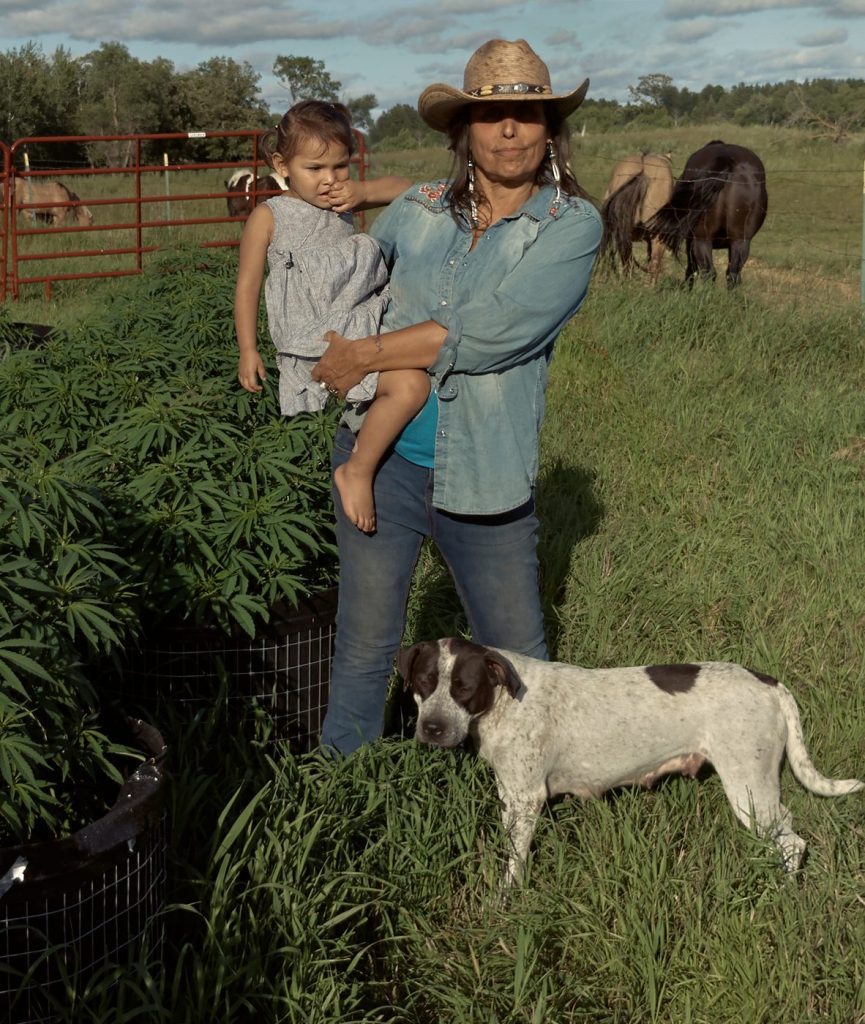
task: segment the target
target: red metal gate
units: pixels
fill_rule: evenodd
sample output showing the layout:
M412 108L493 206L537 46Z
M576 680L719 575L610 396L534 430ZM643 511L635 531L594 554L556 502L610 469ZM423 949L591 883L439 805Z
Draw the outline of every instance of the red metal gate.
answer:
M8 236L10 192L9 182L11 163L11 153L9 147L0 141L0 157L2 161L0 165L0 302L6 299L8 266Z
M260 152L261 130L224 131L125 135L34 137L17 140L11 147L0 143L2 198L0 213L0 299L20 297L22 286L41 284L46 298L51 298L53 282L126 276L141 273L147 253L175 244L196 244L205 247L238 246L243 216L228 215L226 178L239 169L250 169L257 179L270 171ZM70 145L124 144L130 156L125 164L31 169L27 158L28 148ZM141 154L161 143L175 151L203 139L248 139L249 158L245 160L170 162L166 151L161 163L148 162ZM353 159L360 181L366 177L367 155L363 134L355 130L357 146ZM61 180L65 190L54 190L49 205L44 196L44 185ZM253 197L273 194L253 191Z

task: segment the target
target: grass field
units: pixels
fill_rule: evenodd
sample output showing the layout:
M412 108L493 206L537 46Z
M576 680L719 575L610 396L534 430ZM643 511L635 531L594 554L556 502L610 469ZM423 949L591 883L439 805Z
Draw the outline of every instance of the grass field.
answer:
M286 755L264 740L230 732L215 712L199 716L184 739L170 717L159 723L173 739L170 940L164 961L122 966L68 999L60 1011L68 1021L243 1022L465 1024L783 1024L865 1023L865 799L822 800L803 791L785 767L781 790L811 854L801 874L783 877L772 849L735 822L716 778L667 780L651 792L623 790L591 803L557 800L538 825L527 884L503 900L498 885L507 850L492 775L470 752L434 750L393 738L336 766ZM865 776L865 340L857 287L861 151L809 148L787 136L764 147L772 208L736 294L705 286L685 293L671 264L656 289L599 274L584 308L562 335L553 361L538 494L543 595L554 656L592 666L688 660L738 660L785 680L799 699L808 746L819 769L832 776ZM411 600L407 641L461 632L465 625L446 573L433 552L425 549ZM614 154L668 141L683 154L707 138L682 131L664 139L627 137L579 141L579 175L597 195ZM96 291L67 305L22 303L33 320L83 316ZM382 155L378 173L405 172L422 154ZM828 196L807 187L810 162L815 176L836 182Z

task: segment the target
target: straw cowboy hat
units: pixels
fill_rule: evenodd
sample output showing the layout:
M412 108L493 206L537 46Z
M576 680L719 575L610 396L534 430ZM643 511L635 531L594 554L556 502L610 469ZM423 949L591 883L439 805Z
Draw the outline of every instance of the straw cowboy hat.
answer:
M435 130L447 132L455 113L466 105L493 100L541 101L550 103L563 118L573 112L584 99L589 83L588 78L575 90L566 94L553 94L548 67L523 39L512 41L494 39L483 44L470 58L465 69L463 90L439 83L431 85L424 90L418 99L418 111L423 120Z

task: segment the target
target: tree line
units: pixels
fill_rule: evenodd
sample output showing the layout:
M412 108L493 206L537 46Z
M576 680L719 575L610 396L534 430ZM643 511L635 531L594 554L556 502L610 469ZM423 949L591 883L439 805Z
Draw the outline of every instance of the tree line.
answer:
M629 90L632 103L625 105L615 104L612 109L603 101L596 101L595 107L605 107L605 114L618 126L624 126L636 118L654 118L661 123L692 124L726 121L744 126L799 126L837 142L845 141L852 132L865 128L865 79L812 79L801 83L793 81L753 85L739 84L727 89L719 85L707 85L698 92L676 87L671 76L664 74L643 75Z
M260 93L260 76L250 64L222 56L210 58L188 71L177 71L172 62L162 57L148 62L136 58L120 42L109 42L77 59L62 46L48 56L37 43L31 43L0 53L0 141L10 144L21 138L90 135L122 135L257 129L273 126L292 102L307 98L338 100L342 84L330 76L322 62L305 57L278 56L272 71L287 91L284 109L272 113ZM133 156L131 143L119 141L81 146L75 142L27 146L31 160L87 162L93 165L126 166ZM161 161L162 153L176 151L177 159L186 162L245 159L251 154L248 140L202 139L181 144L163 140L144 146L144 158ZM354 124L362 130L371 128L377 97L371 94L346 99Z
M331 76L321 61L294 55L276 57L272 71L287 91L284 109L270 112L260 92L260 76L249 63L216 56L187 71L178 71L168 59L138 60L120 42L106 42L80 58L61 46L48 56L37 43L0 53L0 95L6 99L0 112L0 138L8 144L20 138L39 136L116 135L250 129L271 127L291 103L304 98L341 99L351 111L355 125L366 133L373 148L413 148L442 143L442 136L426 127L412 105L399 103L373 118L378 103L374 94L346 98L341 94L342 84ZM727 121L742 125L797 125L836 142L846 141L850 133L865 128L865 81L858 79L824 79L756 85L707 85L699 92L677 87L669 74L643 75L629 90L629 102L588 98L573 116L574 126L594 133L636 125L660 126ZM30 147L31 160L85 162L123 167L134 155L126 142L82 146L74 142ZM202 139L176 147L176 162L249 158L248 140ZM173 147L160 141L144 151L145 159L158 160Z

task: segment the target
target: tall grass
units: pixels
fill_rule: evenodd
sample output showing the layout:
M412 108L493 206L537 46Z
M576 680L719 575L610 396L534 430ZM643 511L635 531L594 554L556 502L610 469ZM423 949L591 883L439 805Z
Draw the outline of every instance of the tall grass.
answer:
M801 874L784 877L773 849L736 823L716 778L667 780L650 792L622 790L590 803L559 800L541 817L525 886L504 896L499 885L507 853L492 774L470 751L440 751L392 738L339 763L292 757L259 736L233 732L213 709L182 729L166 709L160 725L172 738L175 760L170 812L172 901L164 958L113 968L83 991L70 991L60 1013L69 1021L244 1022L533 1024L540 1022L707 1024L865 1021L865 807L860 796L824 801L802 790L784 768L783 796L811 854ZM810 293L780 306L748 275L739 293L704 287L685 294L670 279L657 289L599 278L584 309L560 339L552 368L538 492L543 593L554 656L592 666L732 658L782 677L799 698L809 750L826 774L865 775L865 521L865 345L859 308ZM465 631L459 604L438 558L425 549L411 601L407 640Z
M171 906L166 913L167 940L162 959L111 966L83 990L71 987L58 1013L73 1022L391 1022L697 1024L865 1021L865 806L860 796L824 801L801 790L785 767L781 787L811 856L799 876L783 877L773 849L736 824L716 778L667 780L651 792L623 790L588 804L565 800L552 804L538 826L527 884L504 899L498 886L507 853L492 774L468 751L438 751L393 738L338 764L289 756L260 734L239 733L220 718L217 704L189 725L164 708L159 724L172 741L174 777L169 808ZM865 775L865 354L854 252L861 230L861 153L787 133L718 128L575 139L579 178L599 196L615 158L643 147L674 150L674 167L712 136L747 144L763 155L769 174L770 216L754 244L741 289L730 296L720 287L680 291L681 268L669 263L658 289L598 275L586 305L559 341L551 371L538 494L543 595L553 656L594 666L729 658L778 675L796 692L814 762L829 775ZM465 632L465 622L448 576L433 550L424 549L410 604L406 640ZM109 284L61 290L51 305L32 298L18 306L22 318L46 323L83 319ZM374 172L434 177L448 169L444 150L378 155Z

